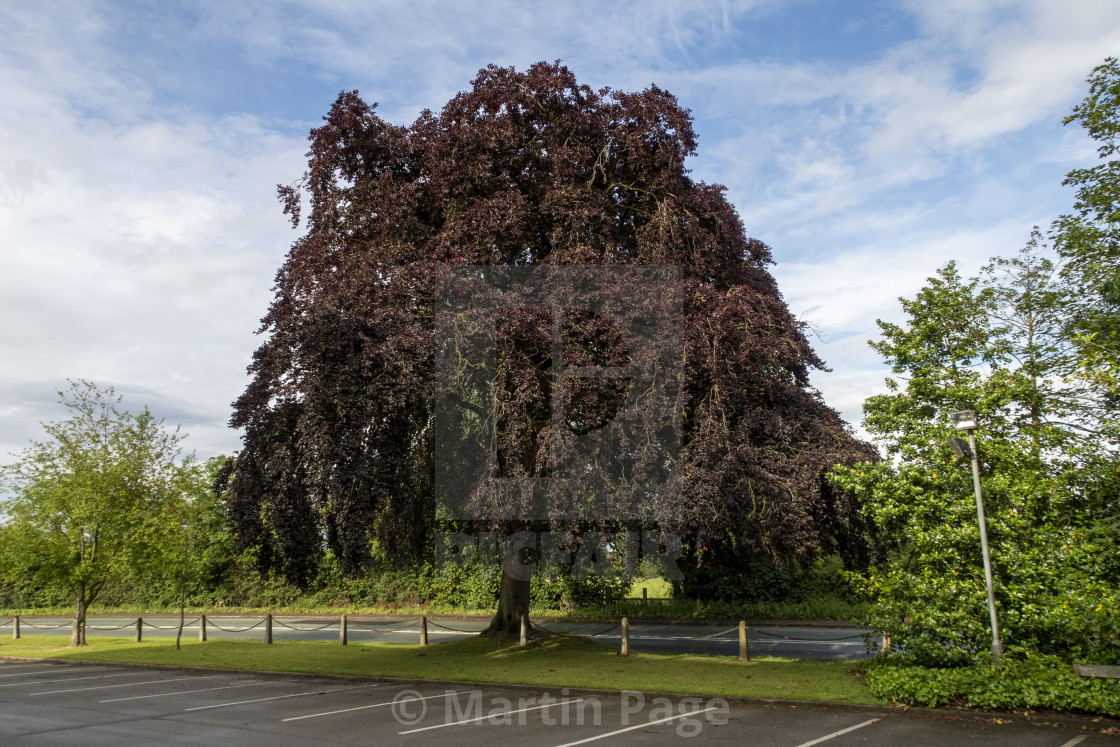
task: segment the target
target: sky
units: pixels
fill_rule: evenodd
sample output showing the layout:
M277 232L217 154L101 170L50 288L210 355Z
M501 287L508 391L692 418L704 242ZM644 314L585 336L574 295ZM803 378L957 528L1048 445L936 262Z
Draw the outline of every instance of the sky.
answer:
M1032 226L1045 226L1072 207L1073 191L1060 183L1067 172L1097 160L1092 140L1061 120L1086 94L1085 77L1107 56L1120 54L1120 4L1112 0L790 0L476 1L280 0L117 2L44 0L0 5L0 314L0 464L43 435L39 423L66 417L56 394L73 378L113 387L132 412L145 407L191 435L183 444L203 458L239 449L240 434L227 426L233 400L241 393L277 270L296 237L276 198L276 185L296 181L306 166L307 137L341 90L358 90L390 122L409 125L424 108L437 110L490 63L524 69L536 62L562 60L583 84L633 92L654 84L673 93L693 115L700 147L688 164L695 179L724 184L750 235L772 246L779 288L793 313L813 326L813 344L831 368L811 381L858 431L863 399L882 391L888 370L866 343L877 336L876 320L901 321L898 296L910 297L951 258L969 275L993 256L1010 256L1027 242Z

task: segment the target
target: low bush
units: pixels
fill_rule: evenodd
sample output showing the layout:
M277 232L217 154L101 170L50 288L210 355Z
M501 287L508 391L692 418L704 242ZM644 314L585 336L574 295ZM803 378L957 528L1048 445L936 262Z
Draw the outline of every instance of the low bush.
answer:
M430 606L470 611L495 609L500 585L500 574L496 566L491 568L480 568L477 563L458 565L449 563L437 568L431 565L425 565L418 574L418 586L423 600Z
M799 602L820 599L832 599L853 603L858 597L838 555L819 557L810 565L804 568L791 561L780 563L771 558L753 558L693 567L682 560L684 578L673 583L675 597L707 601L720 601L732 603L785 602Z
M901 665L887 661L877 661L864 665L867 683L872 695L900 703L934 707L953 703L980 709L1046 709L1081 712L1120 717L1120 680L1076 676L1072 666L1055 657L1035 655L1018 658L1006 658L999 669L983 661L968 667L938 669L929 667Z

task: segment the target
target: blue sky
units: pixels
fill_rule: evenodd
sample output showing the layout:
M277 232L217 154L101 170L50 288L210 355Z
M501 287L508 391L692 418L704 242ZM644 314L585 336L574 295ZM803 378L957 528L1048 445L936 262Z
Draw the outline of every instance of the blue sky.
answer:
M131 409L144 405L192 434L187 444L202 456L236 450L239 435L226 427L230 402L239 394L276 270L295 237L275 200L275 187L302 174L307 135L340 91L356 89L390 121L406 125L424 108L438 109L490 62L523 69L536 61L562 59L583 83L629 91L655 84L672 92L694 115L700 150L690 165L695 178L725 184L751 235L773 246L778 282L791 309L818 329L817 349L834 370L813 378L827 400L858 428L862 400L881 390L886 370L865 342L876 335L875 319L899 319L898 295L912 295L938 266L953 258L970 274L991 256L1009 254L1073 203L1063 174L1096 160L1091 141L1060 121L1085 94L1084 78L1105 56L1120 54L1120 4L1112 0L940 0L936 2L815 0L572 2L384 2L353 0L292 0L225 2L46 2L0 4L0 310L8 322L0 327L0 462L39 435L38 422L63 417L54 395L72 377L114 386Z

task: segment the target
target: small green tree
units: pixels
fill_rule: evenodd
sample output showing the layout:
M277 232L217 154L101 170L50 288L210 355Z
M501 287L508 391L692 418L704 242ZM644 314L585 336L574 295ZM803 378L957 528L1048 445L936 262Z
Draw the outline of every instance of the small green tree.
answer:
M41 586L66 590L76 600L71 645L84 645L86 612L106 584L144 563L156 561L166 553L167 519L180 513L186 466L179 462L181 436L178 430L170 431L146 409L135 415L119 408L121 398L110 388L104 389L80 380L58 395L71 416L64 420L43 425L47 439L35 441L19 455L18 461L3 470L5 493L0 513L7 517L0 563L6 577L32 579Z
M224 494L224 481L219 482L219 476L229 469L229 457L219 456L200 464L190 460L183 464L177 475L175 493L181 499L172 502L171 508L162 519L161 524L166 535L161 547L165 561L160 564L165 582L169 581L176 586L179 603L179 624L175 648L179 648L184 622L184 612L187 595L196 593L207 583L214 585L222 579L214 577L228 569L233 563L235 551L226 516Z

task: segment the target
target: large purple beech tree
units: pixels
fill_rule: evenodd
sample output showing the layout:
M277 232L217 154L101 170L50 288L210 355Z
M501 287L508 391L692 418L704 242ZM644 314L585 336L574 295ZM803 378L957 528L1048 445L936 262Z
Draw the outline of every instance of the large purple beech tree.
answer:
M356 572L374 562L416 563L431 555L434 531L553 529L617 532L658 528L682 535L695 562L736 553L806 560L822 549L839 550L852 565L866 563L869 536L856 505L821 479L831 465L875 458L871 448L853 438L838 415L809 387L809 370L822 367L768 272L769 247L748 237L721 187L691 180L684 161L697 147L689 112L656 86L636 94L589 89L560 64L540 63L524 72L490 66L437 114L426 111L409 127L391 126L354 92L341 94L310 140L309 167L301 180L279 191L295 227L306 197L306 227L278 273L274 300L262 324L265 340L250 366L252 382L236 403L232 424L246 432L231 484L231 511L243 546L256 548L261 564L296 580L305 579L326 547L349 569ZM588 378L562 384L554 377L555 333L563 335L565 365L619 366L638 355L598 313L567 309L559 319L538 309L509 307L496 312L492 371L476 369L454 388L439 382L437 358L448 343L437 331L438 301L457 280L448 267L679 267L670 281L681 303L673 400L644 404L674 421L681 444L668 479L675 485L640 522L603 514L591 521L558 510L534 520L449 520L438 511L433 496L438 460L457 456L435 454L437 412L442 408L459 429L493 433L491 472L514 478L547 478L562 458L564 435L606 428L630 386L624 378ZM642 436L621 427L615 445L634 474L658 471L637 446ZM514 604L527 603L528 581L504 580L496 626L512 626Z

